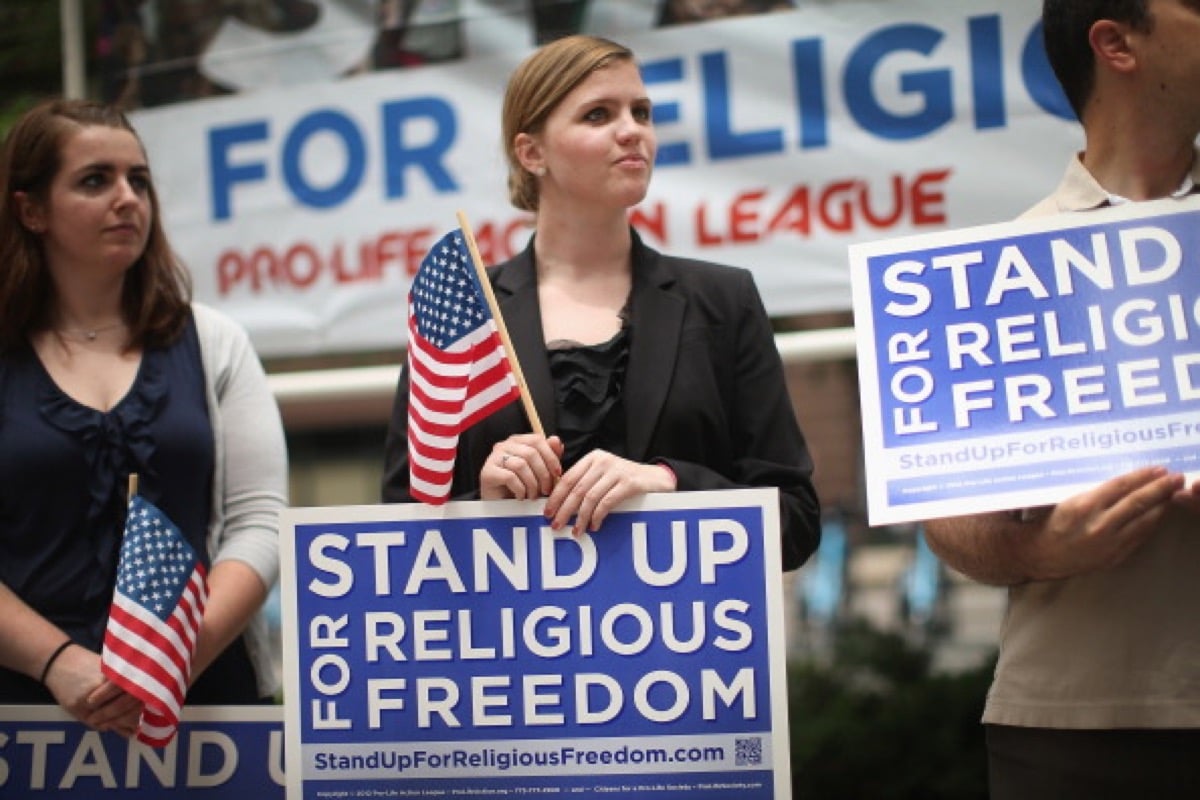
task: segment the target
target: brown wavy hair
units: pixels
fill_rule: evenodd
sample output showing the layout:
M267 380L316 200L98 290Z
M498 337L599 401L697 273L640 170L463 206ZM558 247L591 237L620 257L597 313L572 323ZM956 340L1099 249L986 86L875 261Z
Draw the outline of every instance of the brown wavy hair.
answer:
M51 99L41 102L21 116L7 134L0 155L0 277L0 352L11 352L35 332L48 329L54 291L40 238L22 224L15 193L23 192L40 204L48 201L51 184L61 168L61 155L64 143L85 127L102 126L128 131L141 141L125 114L114 107L86 100ZM172 251L162 225L159 201L152 180L148 188L151 214L149 234L145 250L127 272L123 287L121 312L135 345L152 346L167 344L179 335L190 313L191 283L189 274Z

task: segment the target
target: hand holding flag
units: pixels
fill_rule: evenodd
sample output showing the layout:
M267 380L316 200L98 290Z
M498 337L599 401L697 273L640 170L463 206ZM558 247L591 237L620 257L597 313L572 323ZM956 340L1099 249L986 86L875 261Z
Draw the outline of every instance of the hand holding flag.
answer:
M169 744L176 732L191 673L191 663L207 598L206 569L180 531L157 507L137 495L131 495L119 560L117 582L101 655L102 672L109 680L145 704L137 732L138 740L157 748Z

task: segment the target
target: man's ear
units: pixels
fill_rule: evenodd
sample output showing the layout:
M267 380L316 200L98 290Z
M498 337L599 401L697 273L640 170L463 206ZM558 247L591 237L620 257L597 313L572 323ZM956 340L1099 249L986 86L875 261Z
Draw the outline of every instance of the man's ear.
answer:
M34 233L39 234L45 231L46 227L45 216L40 204L25 191L17 191L12 194L18 218L27 229Z
M1109 69L1119 72L1130 72L1137 67L1137 53L1131 42L1132 29L1129 25L1111 20L1097 20L1089 30L1089 42L1095 58L1097 67Z

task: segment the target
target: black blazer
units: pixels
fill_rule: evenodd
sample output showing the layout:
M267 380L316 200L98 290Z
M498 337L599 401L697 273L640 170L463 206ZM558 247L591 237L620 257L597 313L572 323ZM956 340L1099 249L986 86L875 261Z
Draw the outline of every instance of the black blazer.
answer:
M812 463L792 408L770 322L748 270L663 255L644 245L635 232L633 246L633 283L630 304L631 337L623 400L626 416L626 457L639 462L662 462L676 473L679 491L771 486L780 488L783 566L790 570L800 566L815 549L820 536L819 505L811 480ZM548 436L556 431L555 394L541 325L532 242L521 254L488 270L496 297L536 409ZM512 434L531 431L521 402L504 407L461 434L451 492L453 499L478 499L480 471L494 444ZM401 372L385 446L384 502L410 502L407 445L408 367Z

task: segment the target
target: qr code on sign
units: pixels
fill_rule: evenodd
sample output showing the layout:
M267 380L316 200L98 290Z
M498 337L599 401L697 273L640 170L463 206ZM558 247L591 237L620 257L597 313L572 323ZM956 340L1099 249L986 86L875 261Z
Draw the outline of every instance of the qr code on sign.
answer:
M750 738L739 738L735 740L735 766L757 766L762 764L762 737L752 737Z

